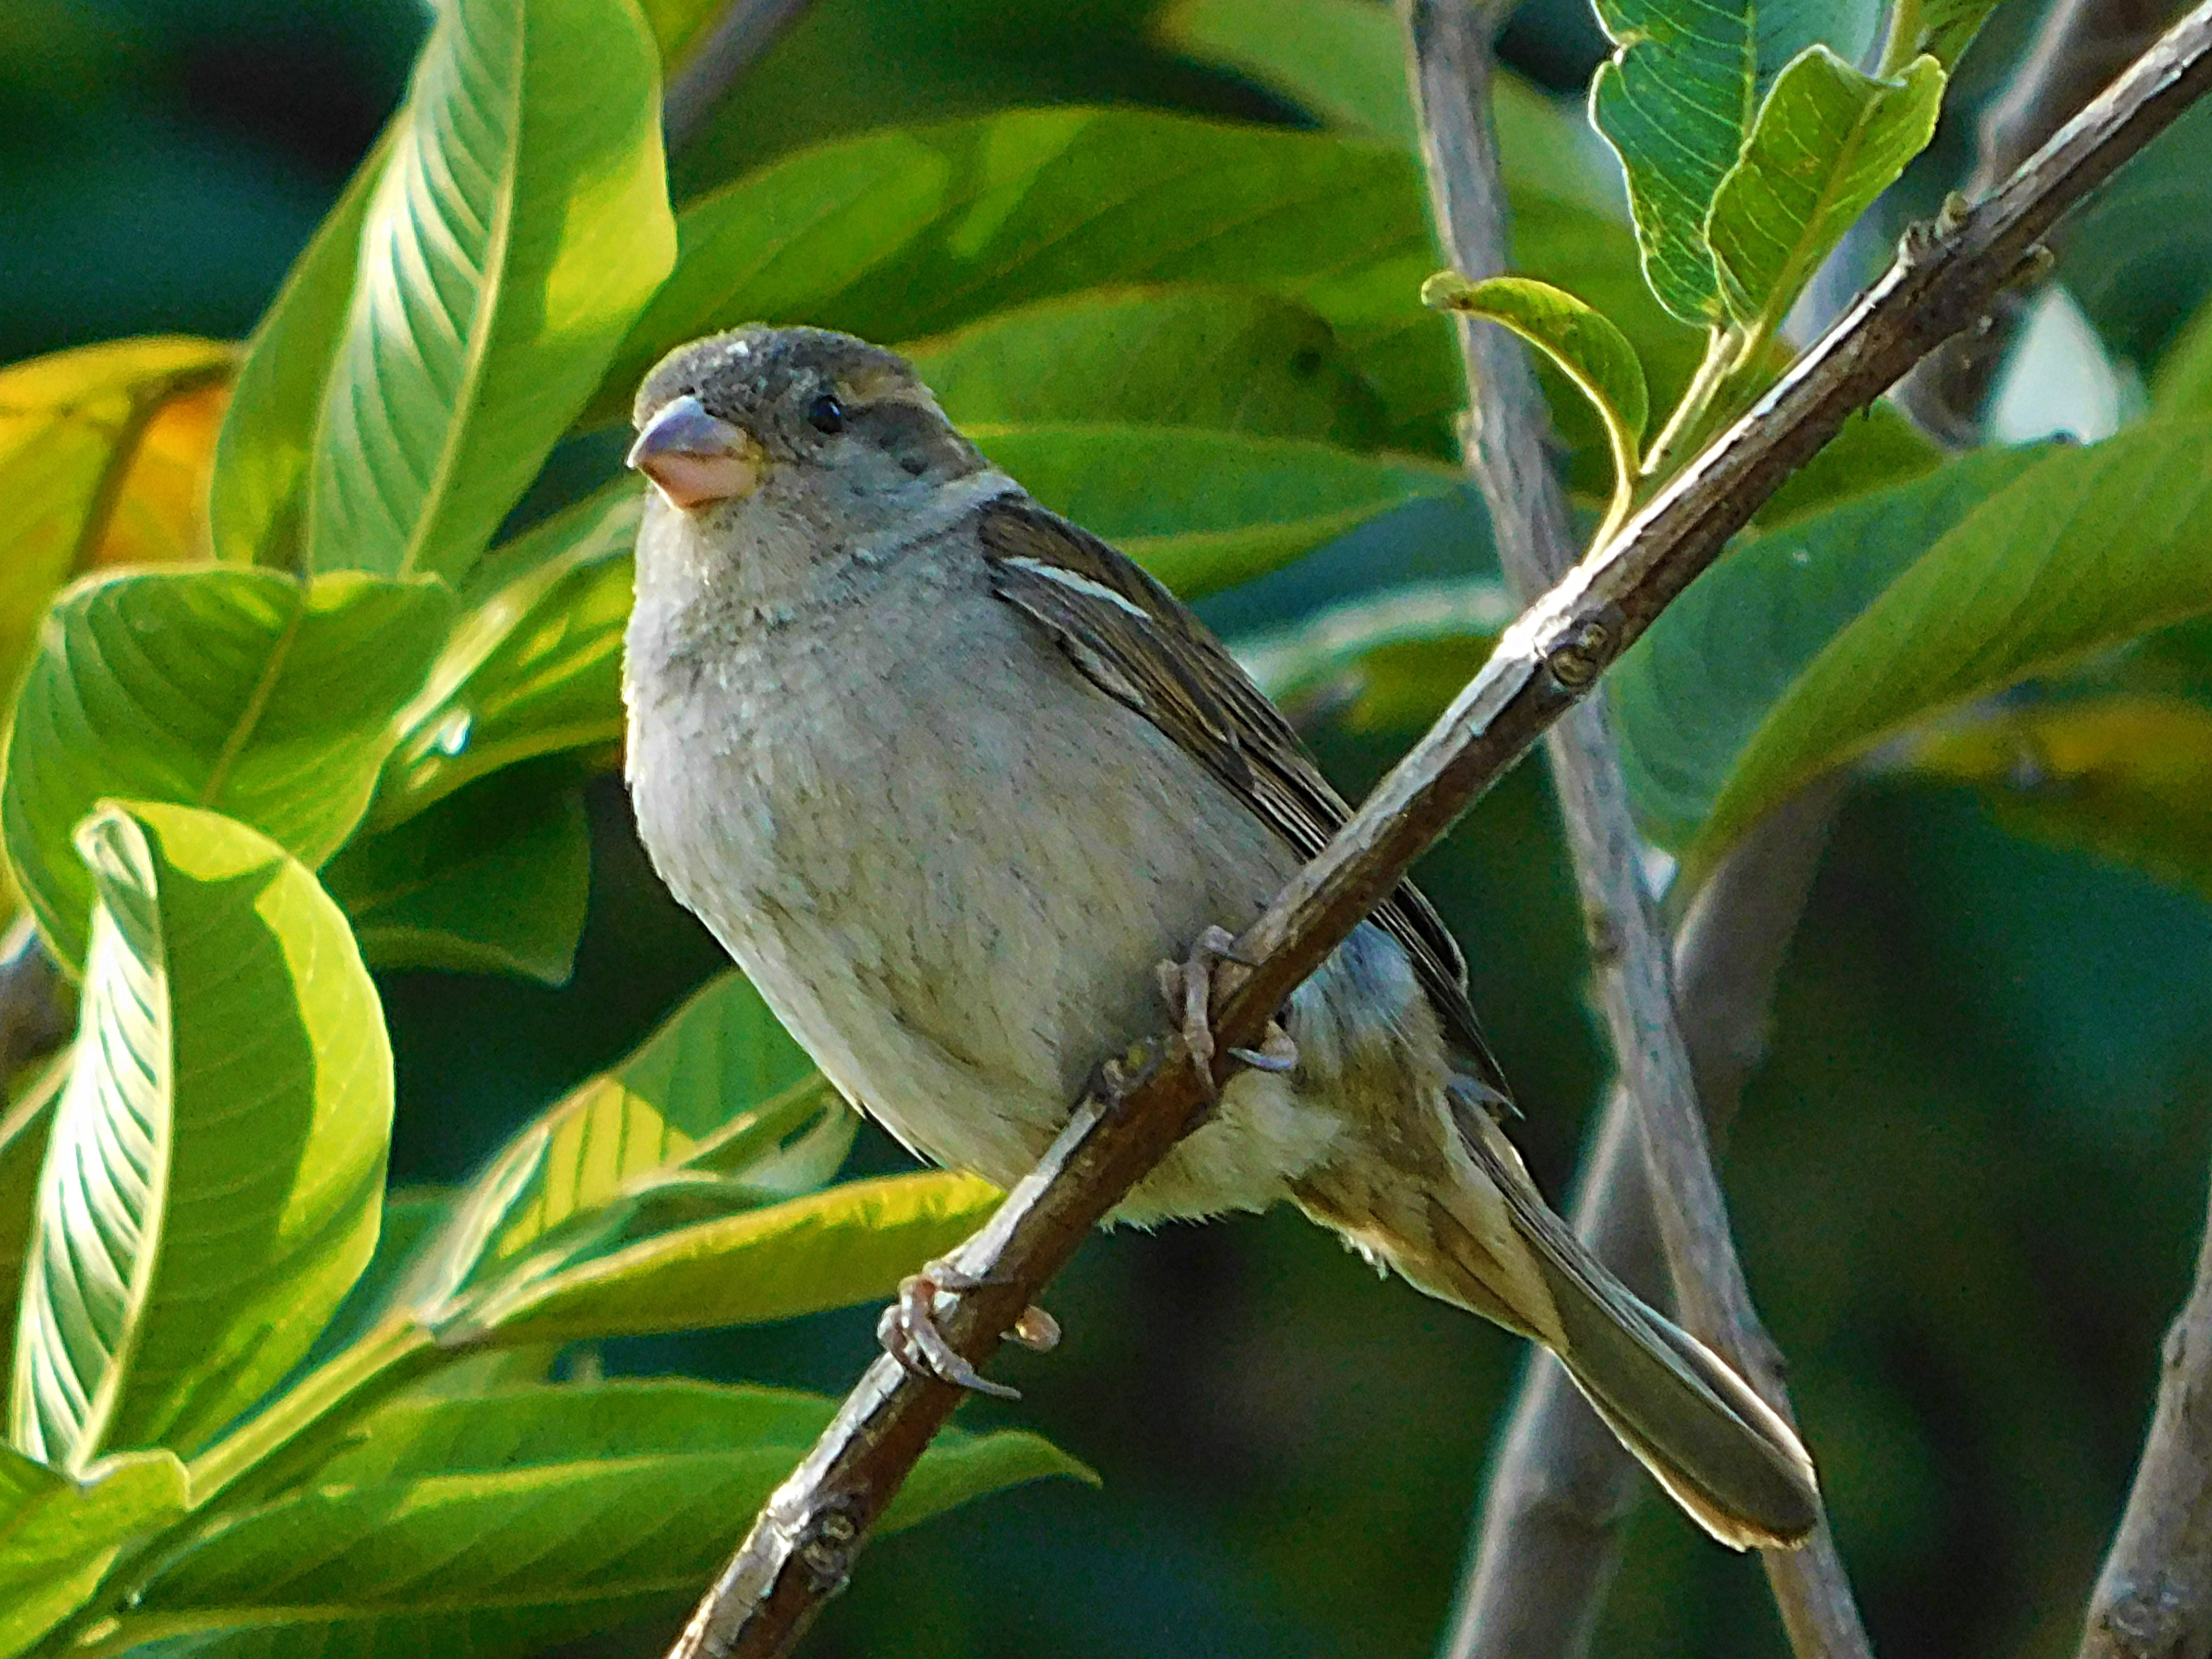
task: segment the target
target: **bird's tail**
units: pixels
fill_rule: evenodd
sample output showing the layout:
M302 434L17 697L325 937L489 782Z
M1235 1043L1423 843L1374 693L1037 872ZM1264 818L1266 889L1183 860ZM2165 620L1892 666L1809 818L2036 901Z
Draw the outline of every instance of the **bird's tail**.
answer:
M1557 1340L1546 1338L1602 1420L1699 1525L1718 1540L1739 1549L1796 1546L1808 1536L1819 1516L1819 1489L1813 1464L1795 1431L1729 1364L1696 1339L1646 1305L1599 1263L1542 1200L1510 1146L1477 1113L1460 1120L1461 1143L1506 1200L1515 1231L1530 1249L1557 1315ZM1486 1312L1498 1297L1489 1287L1474 1284L1471 1304Z

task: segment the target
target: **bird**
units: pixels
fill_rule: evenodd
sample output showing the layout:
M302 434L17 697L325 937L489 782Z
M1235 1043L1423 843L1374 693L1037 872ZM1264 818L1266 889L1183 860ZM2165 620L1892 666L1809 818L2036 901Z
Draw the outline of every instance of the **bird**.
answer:
M635 396L630 465L647 479L625 646L626 770L640 838L666 887L707 926L836 1090L922 1158L1011 1187L1043 1154L1101 1061L1158 1021L1163 991L1202 1014L1206 964L1349 817L1292 726L1194 615L1128 556L1041 505L958 430L905 358L830 329L753 324L679 346L649 372ZM1109 1218L1138 1226L1292 1204L1380 1267L1554 1352L1603 1420L1705 1532L1737 1549L1795 1547L1819 1521L1818 1479L1798 1436L1723 1359L1626 1289L1547 1205L1501 1127L1510 1097L1469 1005L1461 950L1426 899L1403 883L1294 994L1209 1109Z

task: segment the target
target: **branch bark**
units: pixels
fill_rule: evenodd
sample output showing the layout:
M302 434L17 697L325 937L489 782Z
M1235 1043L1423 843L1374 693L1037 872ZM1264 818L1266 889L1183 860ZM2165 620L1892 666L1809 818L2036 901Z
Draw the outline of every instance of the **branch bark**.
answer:
M1985 107L1978 125L1976 166L1964 189L1968 199L1979 199L2011 173L2142 51L2175 10L2172 0L2056 0L2003 94ZM1964 448L1979 441L1983 414L1996 371L2027 311L2027 295L2009 289L1996 299L1986 324L1953 337L1901 382L1895 400L1923 429L1949 448Z
M1435 840L1582 695L1796 467L1937 343L1972 320L2015 273L2057 217L2173 120L2212 81L2212 0L2205 1L1985 204L1958 222L1909 237L1897 263L1759 403L1641 510L1612 544L1578 566L1507 629L1484 668L1321 854L1296 875L1236 944L1234 961L1218 973L1213 1016L1222 1078L1235 1064L1228 1049L1259 1042L1267 1020ZM816 1446L772 1497L672 1651L677 1659L786 1654L826 1598L844 1584L871 1527L961 1395L952 1386L907 1375L887 1355L872 1365ZM943 1312L939 1325L957 1352L980 1365L1090 1231L1189 1126L1205 1096L1180 1040L1157 1035L1134 1044L1076 1104L1067 1127L988 1225L956 1252L957 1265L985 1282Z
M2160 1383L2154 1419L2118 1533L2094 1589L2079 1651L2080 1659L2201 1659L2212 1650L2212 1216L2209 1216L2191 1295L2165 1338Z
M1688 1047L1678 1018L1666 930L1643 877L1644 847L1632 819L1616 736L1603 698L1578 703L1547 737L1547 752L1578 884L1598 989L1621 1079L1620 1151L1639 1123L1644 1160L1622 1155L1607 1172L1636 1217L1646 1261L1608 1266L1647 1267L1663 1237L1679 1304L1693 1332L1736 1364L1785 1417L1790 1414L1778 1355L1758 1319L1734 1247ZM1492 28L1469 0L1408 0L1406 13L1432 211L1455 268L1472 281L1504 273L1508 264L1508 215L1491 113ZM1484 494L1505 574L1525 604L1574 565L1573 533L1556 474L1546 455L1547 411L1523 346L1503 327L1462 315L1457 320L1469 396L1468 467ZM1491 1510L1450 1651L1460 1659L1575 1652L1563 1637L1586 1636L1617 1560L1618 1528L1583 1534L1597 1548L1574 1553L1547 1536L1540 1577L1519 1554L1509 1518ZM1839 1656L1870 1653L1842 1565L1824 1523L1804 1550L1768 1554L1769 1576L1796 1652ZM1544 1457L1554 1432L1609 1469L1579 1472L1625 1498L1632 1463L1554 1366L1553 1409L1509 1445L1524 1457ZM1498 1473L1504 1484L1521 1489L1523 1473L1507 1463ZM1653 1212L1654 1186L1668 1198Z

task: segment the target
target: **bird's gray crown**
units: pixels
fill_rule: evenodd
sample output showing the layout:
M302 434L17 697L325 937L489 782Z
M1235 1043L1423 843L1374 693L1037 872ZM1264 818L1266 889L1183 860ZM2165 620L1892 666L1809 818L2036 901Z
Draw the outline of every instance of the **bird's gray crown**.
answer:
M665 356L641 384L634 405L635 422L641 428L652 414L678 396L695 395L709 413L746 427L764 441L771 438L769 416L781 409L800 408L825 392L860 404L901 393L927 399L909 363L896 353L842 332L811 327L779 327L754 324L691 342Z

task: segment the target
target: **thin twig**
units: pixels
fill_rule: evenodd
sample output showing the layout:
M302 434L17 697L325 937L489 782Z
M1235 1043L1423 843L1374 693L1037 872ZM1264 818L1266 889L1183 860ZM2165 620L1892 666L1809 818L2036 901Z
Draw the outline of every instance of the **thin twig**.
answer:
M683 149L698 133L723 96L807 5L811 0L733 0L717 23L691 52L665 88L663 112L664 143L671 154Z
M1596 984L1622 1081L1656 1169L1674 1196L1662 1225L1681 1304L1698 1334L1766 1385L1761 1390L1786 1415L1788 1404L1735 1253L1722 1190L1715 1175L1689 1050L1677 1021L1666 932L1643 877L1644 848L1630 813L1618 744L1603 698L1580 702L1546 738L1590 941ZM1491 31L1469 0L1408 0L1406 11L1432 210L1455 267L1472 281L1503 274L1507 268L1508 216L1490 110ZM1525 602L1557 580L1574 564L1573 535L1564 497L1545 452L1545 408L1524 349L1504 328L1465 315L1457 319L1469 396L1468 467L1483 491L1505 574ZM1544 1607L1564 1631L1586 1630L1612 1565L1609 1551L1577 1559L1555 1551L1546 1563L1558 1578L1480 1571L1461 1609L1462 1658L1566 1650L1544 1642L1516 1647L1534 1607ZM1844 1656L1869 1652L1839 1559L1823 1528L1807 1549L1769 1557L1776 1593L1799 1651ZM1650 1182L1636 1186L1648 1207Z
M1976 166L1964 190L1968 199L1978 199L2009 174L2142 50L2174 12L2173 0L2055 0L2003 94L1985 107L1978 125ZM1915 368L1896 390L1895 400L1925 431L1948 447L1962 449L1979 441L1983 415L1996 371L2027 310L2027 295L2015 289L1999 295L1986 325L1955 336Z
M1487 1484L1483 1513L1444 1651L1454 1659L1559 1659L1587 1651L1643 1480L1636 1464L1590 1409L1556 1359L1533 1352ZM1835 775L1803 790L1734 847L1700 890L1674 940L1675 1005L1712 1139L1723 1139L1748 1078L1762 1059L1775 985L1823 849L1844 780ZM1625 1088L1615 1088L1583 1165L1571 1221L1579 1237L1637 1293L1655 1299L1667 1290L1664 1250L1652 1208L1637 1105Z
M2209 1215L2191 1295L2166 1333L2156 1410L2119 1531L2095 1585L2079 1651L2081 1659L2191 1659L2212 1652L2212 1215Z
M1747 414L1661 491L1607 548L1584 562L1507 629L1480 672L1316 859L1297 874L1233 946L1235 958L1218 972L1213 1018L1220 1079L1236 1066L1230 1048L1258 1043L1272 1015L1433 843L1701 571L1790 474L1933 345L1979 313L2059 216L2173 120L2212 80L2212 0L2206 0L1979 210L1909 240L1896 264ZM868 1532L962 1395L949 1384L910 1376L887 1356L872 1364L807 1457L774 1494L672 1652L679 1659L787 1654L823 1601L844 1584ZM1089 1089L1064 1130L988 1225L956 1253L957 1265L985 1282L953 1299L938 1323L955 1350L979 1366L1091 1230L1191 1125L1206 1095L1177 1037L1156 1036L1133 1046L1113 1073L1121 1086Z

